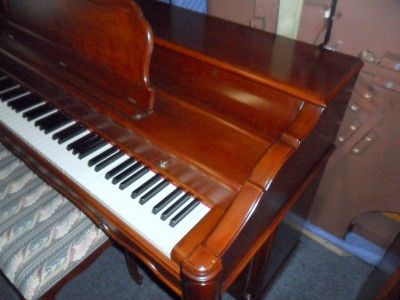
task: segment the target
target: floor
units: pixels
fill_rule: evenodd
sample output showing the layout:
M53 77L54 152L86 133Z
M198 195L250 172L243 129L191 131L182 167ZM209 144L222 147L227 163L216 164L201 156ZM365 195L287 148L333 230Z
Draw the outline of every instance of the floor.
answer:
M299 244L287 262L286 266L276 278L264 299L266 300L285 299L357 299L361 288L373 267L350 255L342 256L338 255L305 236L301 236ZM122 253L118 249L111 247L91 266L79 276L65 286L56 298L60 300L79 299L90 299L97 300L108 299L161 300L174 298L165 289L150 278L148 274L144 274L144 282L140 286L132 282L129 276ZM0 300L8 300L19 299L7 285L4 280L0 278ZM223 300L234 299L228 294L223 296Z

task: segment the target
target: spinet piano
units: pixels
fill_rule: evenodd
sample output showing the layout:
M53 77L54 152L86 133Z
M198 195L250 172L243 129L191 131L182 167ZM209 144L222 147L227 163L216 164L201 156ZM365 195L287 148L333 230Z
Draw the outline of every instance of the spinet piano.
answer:
M9 0L1 2L0 67L0 141L50 184L72 201L115 241L143 262L173 291L187 299L215 299L228 289L244 268L260 253L266 253L276 227L300 196L321 172L328 157L355 80L362 65L359 59L153 1L102 0L48 1ZM258 276L253 271L248 278Z

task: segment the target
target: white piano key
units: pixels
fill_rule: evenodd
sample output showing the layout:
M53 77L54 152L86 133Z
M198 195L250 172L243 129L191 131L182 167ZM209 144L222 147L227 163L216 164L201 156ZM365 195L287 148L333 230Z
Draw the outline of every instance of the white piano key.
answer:
M176 211L165 221L160 219L161 213L181 197L179 196L156 215L152 213L153 207L178 187L171 183L143 205L139 204L140 197L134 199L130 198L132 192L156 174L151 170L121 192L118 185L113 185L110 180L105 179L105 174L130 157L125 154L114 162L97 173L94 168L87 165L88 161L113 145L107 145L84 158L80 159L70 151L66 149L67 145L88 134L89 129L60 145L52 138L53 134L71 126L72 122L49 134L45 134L34 126L34 121L29 122L22 117L22 113L17 113L9 108L5 103L0 103L0 122L27 143L37 152L101 203L139 234L151 243L169 258L173 247L210 211L207 206L201 203L173 229L169 224L169 220L175 216L186 204ZM190 203L192 197L185 203Z

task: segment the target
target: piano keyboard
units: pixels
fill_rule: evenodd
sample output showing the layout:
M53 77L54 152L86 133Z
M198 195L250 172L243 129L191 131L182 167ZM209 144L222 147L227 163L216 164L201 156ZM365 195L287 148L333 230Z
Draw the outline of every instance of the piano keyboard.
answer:
M92 196L168 257L176 244L208 213L209 208L191 195L131 157L127 155L57 109L37 95L31 92L6 76L0 74L0 122L37 152L60 170Z

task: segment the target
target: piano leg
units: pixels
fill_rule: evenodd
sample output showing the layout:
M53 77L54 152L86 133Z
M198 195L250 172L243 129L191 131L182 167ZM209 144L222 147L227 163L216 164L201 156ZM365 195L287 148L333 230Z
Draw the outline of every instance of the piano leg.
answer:
M259 279L263 277L259 274L264 274L270 255L273 243L274 237L273 233L272 236L267 240L263 246L255 256L250 263L250 266L247 277L244 292L244 299L261 299L263 290L263 285L262 287L263 280Z
M194 281L185 277L182 282L183 292L183 299L189 300L218 300L222 299L219 282L215 281L203 282Z
M129 251L125 250L124 249L124 253L127 266L130 274L133 280L138 284L142 284L143 278L138 269L138 267L136 259Z
M192 253L183 263L181 270L182 293L183 299L189 300L218 300L222 298L221 291L221 281L222 265L221 260L217 257L209 250L202 246L198 246Z

